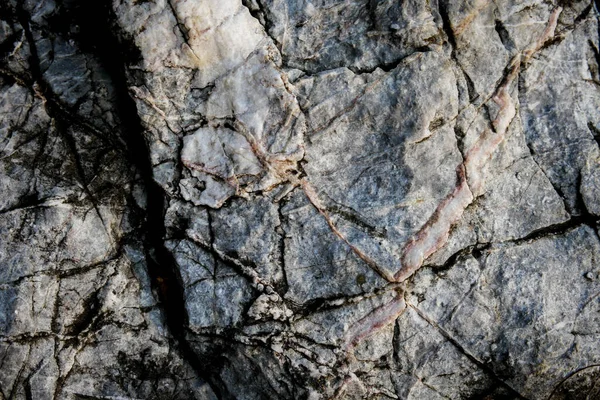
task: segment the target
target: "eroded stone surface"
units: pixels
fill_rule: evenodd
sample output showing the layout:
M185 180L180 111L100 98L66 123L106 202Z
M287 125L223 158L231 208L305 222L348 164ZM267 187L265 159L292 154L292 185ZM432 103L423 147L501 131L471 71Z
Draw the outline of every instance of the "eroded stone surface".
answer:
M1 398L306 398L310 399L563 398L593 393L598 351L600 256L597 219L600 214L599 14L597 2L388 1L174 0L102 2L94 6L49 1L1 5L0 133L1 137L0 262Z

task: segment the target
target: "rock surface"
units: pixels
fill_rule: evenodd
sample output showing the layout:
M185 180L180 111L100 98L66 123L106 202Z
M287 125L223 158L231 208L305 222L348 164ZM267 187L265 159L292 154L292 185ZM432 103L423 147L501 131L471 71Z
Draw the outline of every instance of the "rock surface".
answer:
M0 399L387 399L579 399L600 397L600 112L600 4L596 1L470 1L132 0L86 2L73 0L7 0L0 4L0 341Z

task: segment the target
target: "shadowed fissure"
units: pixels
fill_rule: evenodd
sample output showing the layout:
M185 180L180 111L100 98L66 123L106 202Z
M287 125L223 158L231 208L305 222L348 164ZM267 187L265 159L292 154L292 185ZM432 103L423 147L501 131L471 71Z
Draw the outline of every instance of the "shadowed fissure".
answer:
M186 330L188 326L188 316L185 304L184 290L180 274L172 255L165 247L163 241L165 233L164 216L168 200L162 188L154 181L148 146L144 137L144 130L139 119L136 106L128 91L127 75L125 71L126 57L136 57L139 53L133 45L118 40L109 21L114 21L110 1L105 0L96 2L79 2L72 10L67 10L67 18L81 28L77 38L82 51L94 53L109 76L115 88L115 101L123 129L127 157L137 170L142 180L146 193L146 204L145 217L142 226L147 267L154 291L163 310L167 325L181 356L185 359L200 378L208 383L219 398L232 398L216 372L216 368L209 369L209 365L213 366L218 363L200 360L186 339Z

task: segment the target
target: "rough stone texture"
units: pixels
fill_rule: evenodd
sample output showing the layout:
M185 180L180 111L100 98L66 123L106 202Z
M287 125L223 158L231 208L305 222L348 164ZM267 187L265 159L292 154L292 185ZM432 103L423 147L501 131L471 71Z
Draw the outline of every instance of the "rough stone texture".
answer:
M600 5L597 1L381 0L333 1L269 0L4 0L0 10L0 399L266 399L591 399L600 397L600 73Z

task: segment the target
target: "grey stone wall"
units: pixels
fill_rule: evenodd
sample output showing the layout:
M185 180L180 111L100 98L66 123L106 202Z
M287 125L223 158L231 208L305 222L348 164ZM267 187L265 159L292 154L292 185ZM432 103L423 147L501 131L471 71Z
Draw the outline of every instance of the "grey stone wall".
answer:
M3 0L0 9L0 399L600 399L600 20L598 1L379 0Z

